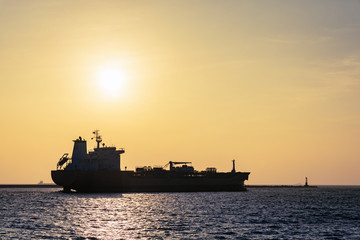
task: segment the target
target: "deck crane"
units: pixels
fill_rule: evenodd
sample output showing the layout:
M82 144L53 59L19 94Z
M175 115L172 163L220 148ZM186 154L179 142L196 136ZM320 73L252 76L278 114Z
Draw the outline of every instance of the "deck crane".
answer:
M165 167L170 166L170 172L174 167L175 169L174 165L183 164L187 165L185 164L190 164L193 162L176 162L170 161L162 168L167 168Z
M183 173L189 174L194 173L194 167L186 165L189 164L191 164L191 162L176 162L170 161L170 162L166 164L163 168L166 168L169 164L170 168L170 172L174 172ZM175 165L179 165L180 164L184 164L180 167L175 167Z

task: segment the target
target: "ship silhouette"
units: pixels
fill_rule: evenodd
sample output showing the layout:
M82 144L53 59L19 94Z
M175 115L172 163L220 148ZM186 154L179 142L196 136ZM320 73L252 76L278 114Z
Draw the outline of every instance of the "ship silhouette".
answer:
M98 130L94 131L97 147L92 151L87 152L87 144L86 140L80 137L74 141L72 156L70 158L68 153L63 154L57 164L57 170L51 171L51 175L54 182L58 185L63 187L64 192L70 192L74 190L77 192L186 192L209 191L245 191L244 181L248 180L249 172L235 172L235 160L233 160L233 167L231 172L217 172L216 168L210 167L203 171L197 171L191 166L191 162L176 162L170 161L163 167L149 167L151 166L138 167L133 171L128 170L122 171L120 167L120 155L126 152L123 148L108 147L104 144L100 144L102 140Z

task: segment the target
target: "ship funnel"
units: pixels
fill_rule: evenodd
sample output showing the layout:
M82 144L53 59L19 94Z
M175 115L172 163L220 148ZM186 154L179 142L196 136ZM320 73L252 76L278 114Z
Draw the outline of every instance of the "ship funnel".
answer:
M80 137L78 139L74 140L74 146L72 156L72 161L75 165L81 161L86 158L87 154L87 148L86 141Z

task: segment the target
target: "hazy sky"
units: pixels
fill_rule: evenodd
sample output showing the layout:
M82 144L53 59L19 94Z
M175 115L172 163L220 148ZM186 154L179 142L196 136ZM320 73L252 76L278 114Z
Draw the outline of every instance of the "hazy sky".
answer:
M106 144L125 148L121 165L130 169L146 165L164 165L169 161L192 161L195 168L201 170L207 167L217 167L218 171L230 171L232 167L231 159L236 159L236 170L252 172L248 184L302 184L307 175L310 184L360 184L360 1L287 1L239 1L66 1L45 0L41 1L0 0L0 102L1 119L0 183L24 183L51 182L50 173L63 153L72 151L72 140L80 136L87 138L89 150L96 145L91 139L93 129L100 129Z

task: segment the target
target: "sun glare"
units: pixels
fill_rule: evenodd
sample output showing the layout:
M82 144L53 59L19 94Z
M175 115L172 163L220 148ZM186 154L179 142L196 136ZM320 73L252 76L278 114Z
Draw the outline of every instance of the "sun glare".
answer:
M119 97L124 86L126 78L124 72L117 68L104 68L98 71L98 73L97 82L99 86L104 92L108 97Z

